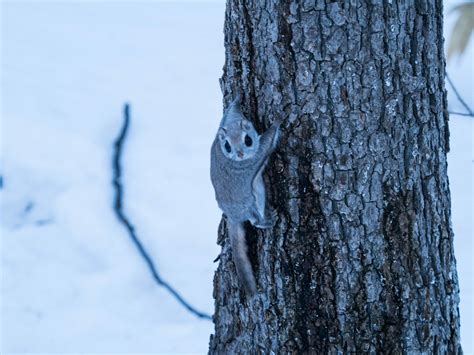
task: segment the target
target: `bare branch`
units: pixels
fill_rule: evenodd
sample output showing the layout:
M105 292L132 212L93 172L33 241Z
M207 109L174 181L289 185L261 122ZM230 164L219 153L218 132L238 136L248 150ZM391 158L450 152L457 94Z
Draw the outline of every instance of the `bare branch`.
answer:
M470 113L463 113L451 111L448 111L449 114L458 115L463 116L474 117L474 114Z
M114 143L113 164L113 184L115 191L114 210L119 221L123 224L127 231L130 238L141 256L144 260L149 270L157 284L163 287L169 292L170 292L177 301L189 311L198 317L203 319L212 320L211 316L197 310L187 302L183 298L177 291L159 276L157 269L153 261L141 242L138 238L135 232L135 228L123 212L123 187L121 179L122 170L120 160L126 136L130 122L129 104L127 102L124 106L124 122L118 137L117 138Z
M447 72L446 73L446 78L448 82L452 88L454 93L458 99L468 112L468 114L457 113L453 112L451 113L465 116L474 116L474 113L463 99L459 93L457 89L452 81L449 76Z

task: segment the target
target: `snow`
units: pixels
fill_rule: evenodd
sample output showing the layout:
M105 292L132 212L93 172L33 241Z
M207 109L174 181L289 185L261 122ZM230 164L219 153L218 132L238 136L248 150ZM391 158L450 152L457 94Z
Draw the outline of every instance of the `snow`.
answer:
M111 147L122 123L122 104L131 101L132 123L124 154L125 210L137 228L137 233L153 257L162 276L198 309L211 314L213 310L212 279L219 248L216 244L216 232L220 217L209 181L209 150L221 112L221 97L218 83L223 61L223 4L93 3L2 3L2 94L3 98L2 173L4 180L2 199L2 352L206 352L212 324L188 313L166 291L156 286L112 210Z
M87 353L145 352L150 353L206 353L212 322L198 319L186 311L165 291L156 285L112 211L111 147L122 123L122 104L131 101L132 126L126 143L124 159L125 211L136 226L138 234L155 261L161 275L198 309L209 313L213 312L212 281L215 265L212 261L220 252L216 242L216 231L220 217L209 181L209 150L221 112L221 96L218 82L224 61L223 35L224 3L170 2L19 2L1 3L1 71L2 109L0 174L3 178L1 197L1 307L0 352ZM473 299L472 236L473 146L473 118L451 116L451 151L448 156L452 204L452 216L461 292L462 341L465 353L474 353L474 342L469 335L474 327ZM474 46L472 37L468 52L448 64L448 71L470 106L474 107L472 62ZM458 112L464 109L449 91L450 109ZM446 33L448 38L454 18L446 16Z
M473 170L474 162L474 148L473 144L474 134L474 117L450 115L450 144L451 150L448 154L448 173L449 177L452 203L452 221L454 232L454 243L460 289L461 342L465 354L474 354L474 341L472 334L474 327L474 266L473 262L474 248L473 240L474 236L473 232L474 210L473 206L474 178ZM474 37L471 33L470 41L464 55L452 58L447 64L447 72L464 100L473 111L474 107ZM445 48L447 48L457 14L450 11L454 6L459 4L459 1L445 1ZM457 112L466 112L447 82L449 110Z

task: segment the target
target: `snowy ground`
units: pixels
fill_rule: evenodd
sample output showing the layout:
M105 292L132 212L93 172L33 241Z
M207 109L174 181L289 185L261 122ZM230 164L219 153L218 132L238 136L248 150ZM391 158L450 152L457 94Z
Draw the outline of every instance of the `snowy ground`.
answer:
M221 97L218 83L223 61L223 4L151 4L130 2L117 4L91 3L3 4L2 25L3 153L4 188L2 192L2 351L10 352L206 352L212 322L197 319L181 308L170 295L155 285L111 209L111 145L122 123L122 104L126 99L132 103L132 124L124 158L127 212L138 228L138 233L155 260L161 273L196 307L209 313L213 311L212 278L219 249L215 243L217 226L220 216L214 201L208 173L209 148L221 110Z
M126 194L126 211L137 227L137 232L157 263L160 272L197 308L212 314L212 279L215 266L211 261L220 253L215 241L219 218L208 176L208 153L221 110L221 97L218 82L224 60L223 33L224 3L81 2L27 3L3 2L1 6L1 58L2 122L0 133L2 153L0 171L4 181L1 191L1 307L0 352L87 353L145 352L149 353L206 352L212 327L210 322L197 319L184 310L169 294L155 285L111 209L111 144L120 127L122 104L128 99L132 104L132 124L124 158ZM451 122L451 149L449 161L456 249L461 290L462 335L465 354L474 353L474 341L467 334L474 329L472 253L473 119L453 115ZM447 68L470 104L474 108L472 68L473 44L471 39L470 52ZM450 93L451 109L459 111L463 108ZM453 21L447 16L447 35Z

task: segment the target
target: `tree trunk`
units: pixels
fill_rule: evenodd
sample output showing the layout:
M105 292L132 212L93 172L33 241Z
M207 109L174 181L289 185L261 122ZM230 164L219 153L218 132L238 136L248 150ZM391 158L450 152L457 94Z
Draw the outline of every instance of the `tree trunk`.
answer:
M225 21L226 59L221 83L226 104L239 92L243 93L243 110L261 131L277 118L284 118L280 143L267 168L265 176L270 203L280 214L274 229L262 231L247 226L249 252L257 280L257 295L249 299L239 287L223 220L219 229L219 243L224 248L214 280L215 314L215 332L210 341L210 354L297 353L422 353L429 354L462 353L459 332L459 295L450 211L450 199L446 156L449 136L446 94L444 84L443 21L441 0L376 1L328 1L228 0Z

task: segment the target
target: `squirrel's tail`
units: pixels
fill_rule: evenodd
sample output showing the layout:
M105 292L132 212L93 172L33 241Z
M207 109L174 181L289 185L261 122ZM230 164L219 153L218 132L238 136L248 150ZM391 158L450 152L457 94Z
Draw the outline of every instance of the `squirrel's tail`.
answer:
M233 259L238 277L247 294L252 295L256 293L256 284L251 264L247 254L247 245L245 235L245 231L243 223L236 223L228 222L228 228L231 244Z

